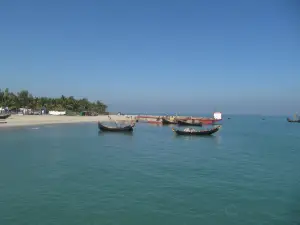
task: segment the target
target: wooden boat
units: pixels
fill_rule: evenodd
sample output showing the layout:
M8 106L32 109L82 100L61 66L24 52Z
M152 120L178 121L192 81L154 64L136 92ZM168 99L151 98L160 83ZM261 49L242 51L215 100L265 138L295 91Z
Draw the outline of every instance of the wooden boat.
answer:
M163 117L161 118L162 120L162 124L165 125L173 124L177 124L177 120L176 119L172 120L171 120L167 118Z
M293 123L300 123L300 119L295 119L293 120L289 118L287 118L287 121Z
M98 121L98 126L99 130L104 131L119 132L132 132L133 130L133 126L134 128L135 124L128 125L123 127L114 127L106 126L102 124L99 122Z
M205 125L215 125L219 122L222 121L222 113L220 112L214 112L213 117L214 118L210 118L204 117L194 118L194 119L199 121L200 122Z
M207 130L193 131L189 131L177 130L173 128L172 127L173 132L174 132L178 135L196 135L201 136L212 135L212 134L217 132L221 127L220 125L218 126L217 126L211 129Z
M149 124L153 124L162 125L162 121L148 121Z
M294 114L294 119L287 118L287 121L293 123L300 123L300 119L298 115L296 114Z
M9 114L0 114L0 119L6 119L12 115Z
M189 122L182 120L177 120L178 125L185 126L202 126L202 123L200 122L194 122L193 118L192 121L193 122Z
M222 121L222 116L221 112L214 112L213 117L214 118L204 117L194 117L192 118L200 122L204 125L205 124L209 125L219 123L217 122ZM137 118L140 119L146 119L144 120L150 119L152 120L163 117L164 118L168 120L170 116L166 115L162 116L144 115L138 115ZM173 116L178 119L179 118L184 121L189 120L193 117L188 116L184 117L184 116L177 117L179 116ZM175 123L170 123L173 124ZM169 122L168 124L170 124Z
M162 125L163 123L161 118L159 117L154 120L152 119L147 119L147 123L151 124Z

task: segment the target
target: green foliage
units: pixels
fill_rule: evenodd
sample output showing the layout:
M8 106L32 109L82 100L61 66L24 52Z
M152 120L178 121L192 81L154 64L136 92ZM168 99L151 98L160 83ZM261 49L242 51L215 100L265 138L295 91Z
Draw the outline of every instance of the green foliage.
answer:
M16 94L12 92L8 92L10 91L7 87L4 91L0 89L0 107L9 107L10 109L29 108L27 109L39 110L43 107L46 107L49 111L53 110L62 111L70 111L74 112L89 111L93 112L102 113L106 112L107 106L100 101L92 102L85 98L81 99L76 99L72 96L68 97L63 96L63 95L59 98L39 97L35 97L26 90L22 90Z

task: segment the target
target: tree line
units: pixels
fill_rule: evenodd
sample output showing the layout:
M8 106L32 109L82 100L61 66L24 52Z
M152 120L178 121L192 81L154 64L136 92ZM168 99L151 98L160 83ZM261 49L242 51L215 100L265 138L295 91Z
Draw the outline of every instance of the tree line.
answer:
M10 92L8 88L4 90L0 90L0 107L7 107L12 110L14 109L18 110L20 108L25 108L35 110L40 110L45 107L49 111L53 110L58 111L65 111L78 112L87 111L99 113L103 113L106 112L107 106L100 101L91 102L86 98L76 99L72 96L66 98L63 94L60 98L40 97L36 97L34 96L26 90L23 90L17 93Z

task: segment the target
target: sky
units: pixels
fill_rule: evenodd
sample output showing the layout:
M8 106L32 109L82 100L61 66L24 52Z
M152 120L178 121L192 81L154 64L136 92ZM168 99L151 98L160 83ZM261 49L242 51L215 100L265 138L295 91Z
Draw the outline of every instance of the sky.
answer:
M29 90L33 95L58 97L62 95L71 95L77 98L86 97L91 100L100 100L107 104L109 111L138 112L194 112L205 113L217 110L224 113L259 114L292 114L300 111L300 3L296 0L261 0L243 1L237 0L227 1L219 0L211 1L189 0L112 0L108 1L94 0L79 1L75 0L53 0L49 1L31 0L0 1L0 88L8 88L12 91Z

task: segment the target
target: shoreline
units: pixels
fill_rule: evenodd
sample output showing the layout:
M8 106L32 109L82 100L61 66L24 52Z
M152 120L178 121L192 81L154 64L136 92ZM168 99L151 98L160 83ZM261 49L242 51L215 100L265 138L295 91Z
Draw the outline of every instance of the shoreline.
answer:
M8 118L4 120L0 120L2 122L7 122L5 123L0 123L0 129L2 129L14 127L20 127L33 126L42 125L61 124L65 124L86 123L91 123L100 121L105 122L109 122L110 120L108 116L107 115L93 116L64 116L42 115L23 115L21 116L17 115L13 115ZM135 116L130 117L113 115L112 114L111 119L114 121L131 122L129 121L135 120Z

